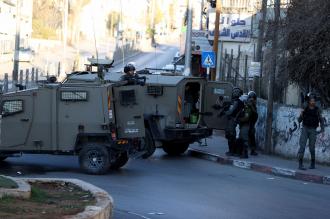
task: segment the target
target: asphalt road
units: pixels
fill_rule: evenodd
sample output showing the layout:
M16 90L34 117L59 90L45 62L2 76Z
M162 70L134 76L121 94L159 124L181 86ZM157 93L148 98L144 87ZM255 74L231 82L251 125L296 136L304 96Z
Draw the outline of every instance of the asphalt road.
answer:
M210 162L189 157L185 155L180 157L168 157L162 150L158 150L149 160L131 160L123 169L100 176L85 175L79 170L77 158L71 156L25 155L20 158L10 158L0 166L0 173L12 176L37 177L52 177L75 178L81 179L100 187L109 192L115 200L115 218L136 219L140 218L149 219L223 218L329 218L330 212L329 206L330 194L330 186L309 183L271 176L228 166L224 166Z
M166 65L171 63L175 54L179 51L179 48L175 45L171 45L159 44L158 46L151 51L147 52L143 52L132 57L129 57L124 60L124 63L122 63L122 60L116 61L115 59L114 68L109 72L118 72L123 70L124 65L125 65L130 62L133 62L137 70L140 70L146 68L160 68L160 69Z

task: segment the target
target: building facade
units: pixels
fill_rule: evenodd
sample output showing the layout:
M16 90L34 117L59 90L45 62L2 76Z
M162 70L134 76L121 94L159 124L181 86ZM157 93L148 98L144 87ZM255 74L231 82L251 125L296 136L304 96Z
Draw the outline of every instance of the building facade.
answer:
M0 29L0 62L5 62L11 60L14 52L15 46L15 40L17 19L20 19L19 26L20 24L20 48L28 48L30 41L32 33L32 12L33 0L0 0L0 18L1 22Z

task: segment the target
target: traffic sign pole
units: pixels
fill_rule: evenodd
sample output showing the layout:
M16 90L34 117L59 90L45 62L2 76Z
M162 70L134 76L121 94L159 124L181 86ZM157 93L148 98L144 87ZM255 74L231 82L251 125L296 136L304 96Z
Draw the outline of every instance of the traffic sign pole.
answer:
M209 78L210 72L210 68L208 66L207 71L207 78Z

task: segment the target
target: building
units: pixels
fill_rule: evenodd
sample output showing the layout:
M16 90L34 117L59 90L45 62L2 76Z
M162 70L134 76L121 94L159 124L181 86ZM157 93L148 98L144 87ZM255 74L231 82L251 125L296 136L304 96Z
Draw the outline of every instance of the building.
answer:
M20 47L27 48L29 47L31 37L32 33L32 14L33 0L0 0L0 18L1 22L0 31L0 62L5 62L11 60L14 52L15 46L16 24L17 18L20 18ZM19 8L16 6L19 5Z

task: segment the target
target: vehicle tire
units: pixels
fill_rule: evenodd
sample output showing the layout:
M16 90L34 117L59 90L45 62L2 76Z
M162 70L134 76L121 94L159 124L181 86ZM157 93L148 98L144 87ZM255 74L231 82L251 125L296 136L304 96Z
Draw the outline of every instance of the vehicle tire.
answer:
M188 149L189 145L188 143L178 143L168 142L164 142L163 145L163 150L169 155L173 155L175 156L183 154L187 149Z
M156 147L153 139L152 136L151 131L150 133L149 129L146 129L145 132L145 147L147 151L143 156L142 154L142 158L145 159L150 158L148 157L152 156L156 149Z
M83 147L79 153L79 160L80 168L86 172L86 173L91 174L98 175L103 174L107 172L110 166L110 156L109 152L105 146L94 144L96 145L89 145L83 146Z
M129 159L127 153L121 153L116 159L115 161L110 164L110 169L115 170L117 170L124 166L128 161Z

